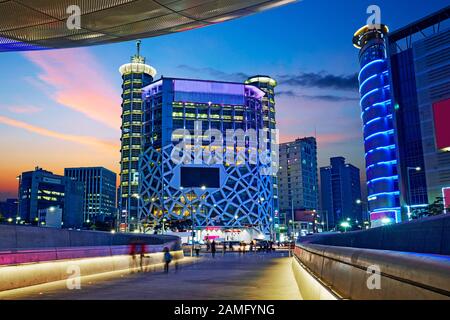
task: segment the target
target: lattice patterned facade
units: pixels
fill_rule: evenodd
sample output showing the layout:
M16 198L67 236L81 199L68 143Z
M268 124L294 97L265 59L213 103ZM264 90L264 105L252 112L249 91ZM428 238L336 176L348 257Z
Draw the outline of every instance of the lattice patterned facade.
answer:
M265 93L253 86L235 83L162 78L144 89L144 150L140 162L140 187L139 208L141 221L186 220L193 218L195 227L217 226L235 228L252 227L268 234L275 210L273 203L273 175L265 175L263 169L272 166L260 163L252 164L246 161L238 165L224 163L211 165L201 164L178 164L171 160L172 151L177 142L172 142L172 131L182 128L192 131L194 121L202 120L203 130L219 129L225 137L223 146L226 151L226 130L264 129L263 117L261 100ZM181 170L186 167L197 168L216 168L220 174L220 187L183 186ZM258 149L262 142L258 136ZM190 157L194 161L194 153Z

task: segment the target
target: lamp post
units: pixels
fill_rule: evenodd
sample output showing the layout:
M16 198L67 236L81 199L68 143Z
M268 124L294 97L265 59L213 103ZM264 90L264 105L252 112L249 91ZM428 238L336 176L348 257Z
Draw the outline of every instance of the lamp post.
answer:
M345 234L346 233L348 228L351 227L350 223L347 221L345 221L341 223L341 227L345 228L344 229Z
M363 222L370 221L370 218L368 216L368 203L361 200L362 199L357 199L359 200L356 200L356 204L361 205L361 209L363 212Z

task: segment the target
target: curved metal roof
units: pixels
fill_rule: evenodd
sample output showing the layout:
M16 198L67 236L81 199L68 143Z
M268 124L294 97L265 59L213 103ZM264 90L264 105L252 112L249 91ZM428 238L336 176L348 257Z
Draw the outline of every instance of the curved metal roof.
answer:
M75 47L111 43L156 36L193 29L237 18L296 1L298 0L0 0L0 51L17 51ZM74 15L79 11L80 25L76 23L77 19Z

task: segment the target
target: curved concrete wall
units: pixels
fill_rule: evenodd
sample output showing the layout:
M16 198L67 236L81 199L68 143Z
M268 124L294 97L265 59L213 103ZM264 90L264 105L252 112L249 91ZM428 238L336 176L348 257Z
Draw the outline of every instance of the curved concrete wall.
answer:
M95 246L109 246L126 245L135 240L139 240L151 245L157 245L172 241L178 241L181 247L181 243L179 237L174 236L156 235L126 234L92 231L82 231L63 229L49 228L28 226L16 225L0 225L0 250L16 249L20 249L68 247Z
M299 238L299 242L307 244L310 243L323 245L384 250L400 251L435 254L446 255L450 255L450 214L448 214L404 223L385 226L362 231L343 233L320 234Z
M344 299L371 300L420 299L450 299L450 257L389 251L337 247L309 244L303 244L296 247L295 256L318 278L328 287ZM376 270L380 271L379 275L375 275L369 270ZM378 278L380 287L373 287L376 282Z

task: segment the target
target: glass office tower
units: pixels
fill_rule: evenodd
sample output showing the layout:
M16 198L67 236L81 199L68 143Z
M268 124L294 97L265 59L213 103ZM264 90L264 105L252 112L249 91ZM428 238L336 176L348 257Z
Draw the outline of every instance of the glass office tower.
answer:
M169 78L163 78L144 88L144 151L140 165L140 205L142 222L183 221L193 220L194 228L205 230L233 230L254 229L261 233L269 233L271 219L274 213L272 176L265 169L272 167L270 160L264 164L257 160L255 164L249 161L252 147L249 141L251 129L259 134L263 129L267 136L262 108L262 97L266 94L255 86L237 83ZM223 160L212 163L195 157L197 151L209 152L215 155L223 153ZM194 151L180 162L174 161L174 150L183 141L187 150ZM238 132L246 133L244 145L238 143L234 134ZM264 148L265 141L258 134L256 138L258 150ZM219 131L223 138L210 136L212 128ZM269 155L271 146L269 141L267 145ZM227 161L230 153L233 161Z
M64 175L65 176L84 183L84 222L93 222L100 221L104 222L106 217L109 220L116 218L116 174L108 169L101 167L79 167L77 168L65 168Z
M321 213L326 215L326 219L329 229L339 228L340 223L347 221L348 217L354 223L357 221L363 224L363 216L361 198L361 192L360 171L357 167L345 162L345 157L335 157L330 159L330 166L320 168L321 190Z
M401 194L401 205L404 216L420 217L422 213L427 213L428 206L444 195L443 189L450 188L450 136L450 21L447 7L441 10L412 23L388 35L393 91L393 96L398 144L400 186Z
M366 26L356 32L353 39L353 44L360 50L359 57L361 69L359 75L362 114L365 151L366 169L370 218L373 227L401 221L400 203L399 199L398 164L396 152L397 146L395 138L395 129L393 116L394 108L391 98L391 90L389 68L386 49L386 36L389 29L382 24L379 29Z
M132 231L136 226L138 215L138 196L139 172L138 167L139 161L139 157L142 151L142 137L141 133L142 129L142 88L151 83L156 73L155 69L145 63L145 58L140 55L140 40L137 43L137 53L131 58L131 62L123 65L118 69L122 76L123 83L122 104L121 148L120 175L120 199L118 200L120 213L119 223L124 224L125 230Z

